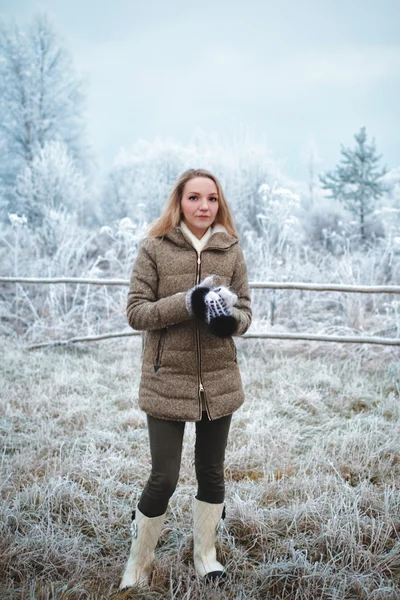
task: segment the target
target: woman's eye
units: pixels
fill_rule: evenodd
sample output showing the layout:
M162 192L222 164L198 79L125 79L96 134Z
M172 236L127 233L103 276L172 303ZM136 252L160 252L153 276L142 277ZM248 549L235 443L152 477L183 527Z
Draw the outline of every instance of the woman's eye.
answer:
M190 195L192 196L189 196L189 200L197 200L198 198L198 197L194 195ZM214 202L218 201L216 197L211 197L208 199Z

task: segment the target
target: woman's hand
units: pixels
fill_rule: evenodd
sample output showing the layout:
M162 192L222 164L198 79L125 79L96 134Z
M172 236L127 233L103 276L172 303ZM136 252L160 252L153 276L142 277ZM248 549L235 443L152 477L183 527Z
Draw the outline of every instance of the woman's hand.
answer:
M224 338L229 337L235 333L237 326L237 320L233 317L231 309L237 302L237 295L233 293L226 287L221 286L211 290L205 295L204 300L206 311L206 320L210 327L212 333L218 337Z
M226 305L228 309L232 308L237 302L238 298L236 294L230 291L227 287L223 286L220 286L213 289L214 292L220 294L218 295L222 298Z
M224 338L233 335L237 328L237 320L233 317L231 309L236 304L238 299L237 295L224 286L215 287L214 282L214 275L210 275L199 284L190 289L186 295L186 304L188 313L200 320L207 322L212 333L218 337Z
M215 288L214 279L214 275L210 275L197 285L190 289L188 291L186 295L186 307L190 315L195 317L200 320L204 321L206 318L206 312L205 297L211 290Z

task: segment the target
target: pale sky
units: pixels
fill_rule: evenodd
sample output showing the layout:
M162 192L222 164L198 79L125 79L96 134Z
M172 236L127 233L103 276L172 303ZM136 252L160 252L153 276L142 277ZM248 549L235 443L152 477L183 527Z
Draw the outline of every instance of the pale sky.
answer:
M378 151L389 168L400 166L400 2L396 0L278 0L207 0L195 3L188 0L116 0L102 4L93 0L0 0L0 12L3 19L13 18L23 24L37 11L46 12L72 54L77 72L86 75L88 131L103 170L109 169L121 147L129 148L133 141L142 138L150 141L157 136L174 138L186 144L197 127L227 137L248 126L254 137L265 140L274 157L282 162L288 175L305 179L308 175L303 153L311 138L315 140L321 160L319 170L332 169L340 157L340 144L353 146L353 135L365 124L369 139L375 137Z

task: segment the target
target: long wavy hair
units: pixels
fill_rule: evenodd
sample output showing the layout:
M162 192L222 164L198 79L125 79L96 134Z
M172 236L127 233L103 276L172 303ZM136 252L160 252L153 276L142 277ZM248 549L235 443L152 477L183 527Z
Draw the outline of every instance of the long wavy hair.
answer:
M180 175L175 184L162 211L160 216L150 224L150 228L147 234L148 237L157 237L162 236L178 225L183 216L181 209L181 201L185 184L192 179L198 177L205 177L210 179L215 183L218 194L218 201L219 207L213 225L219 224L224 226L230 235L239 238L238 234L234 225L232 215L220 183L214 175L205 169L188 169Z

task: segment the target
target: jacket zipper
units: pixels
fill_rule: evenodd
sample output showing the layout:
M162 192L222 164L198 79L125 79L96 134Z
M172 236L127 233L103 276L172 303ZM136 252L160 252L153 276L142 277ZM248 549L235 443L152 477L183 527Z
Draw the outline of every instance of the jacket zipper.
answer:
M200 420L202 415L202 409L201 392L203 392L204 402L209 421L211 418L207 401L204 388L202 384L201 377L201 358L200 335L199 326L196 322L196 329L197 351L198 368L199 388L199 393L198 391L199 399L199 406ZM200 280L201 260L201 252L197 252L196 278L196 284L197 286Z

